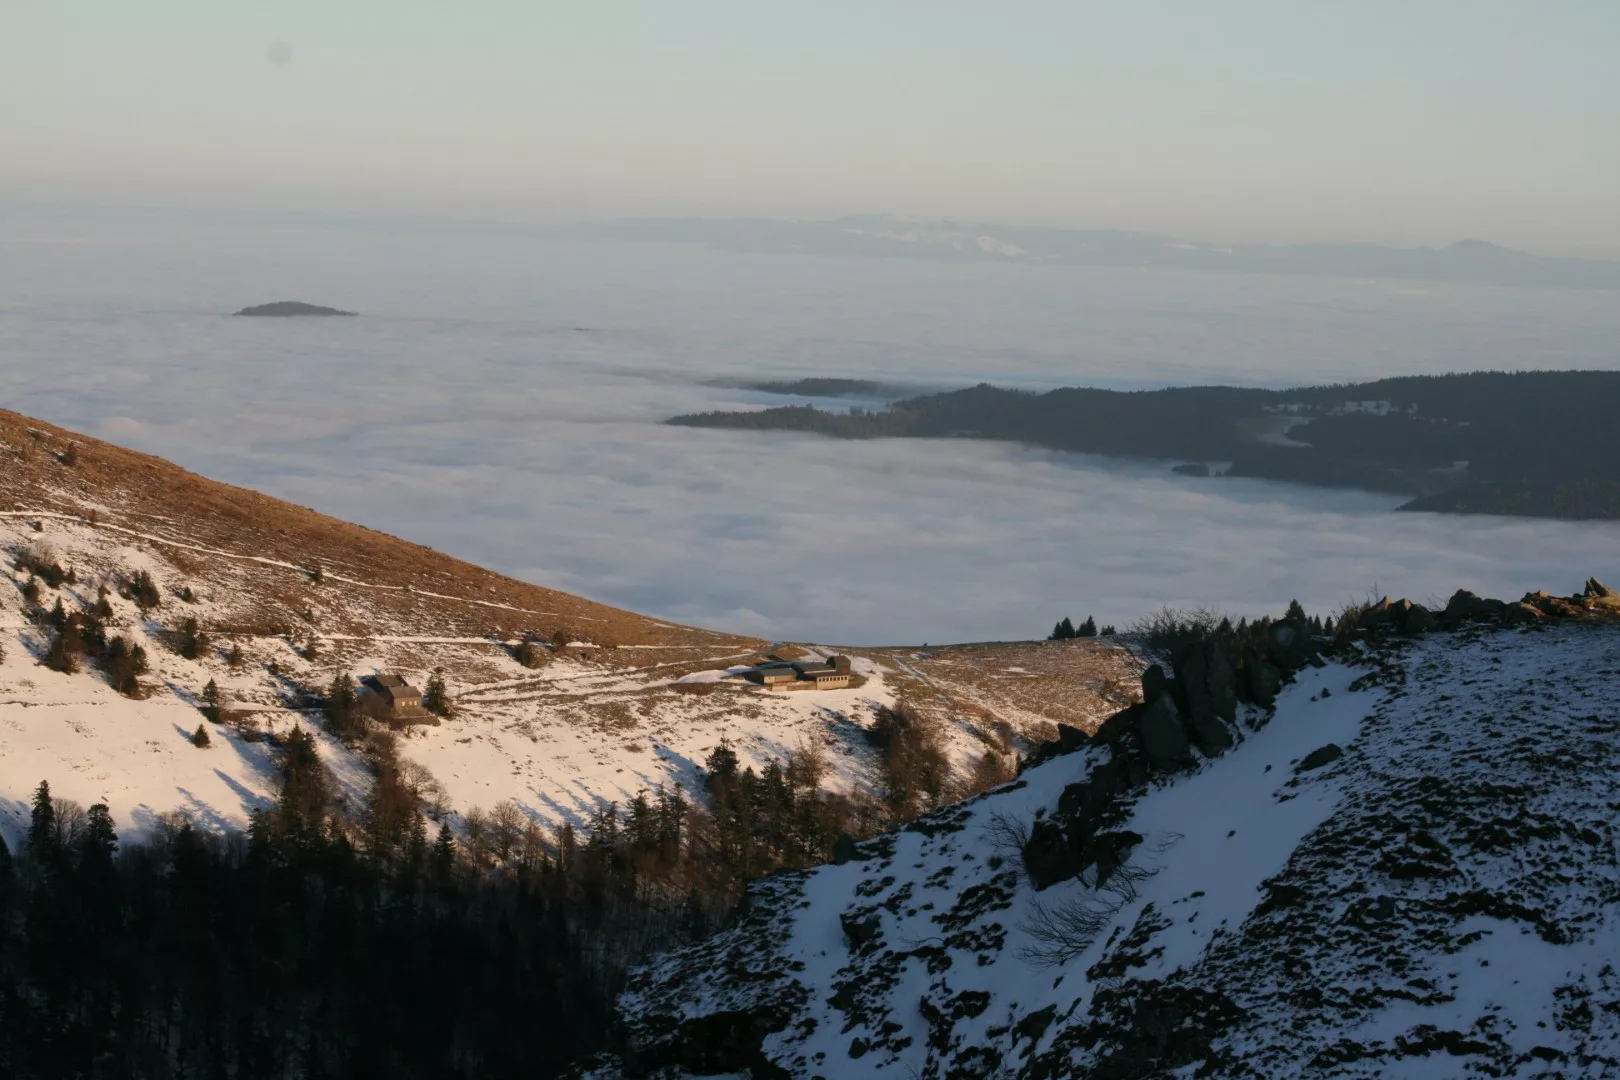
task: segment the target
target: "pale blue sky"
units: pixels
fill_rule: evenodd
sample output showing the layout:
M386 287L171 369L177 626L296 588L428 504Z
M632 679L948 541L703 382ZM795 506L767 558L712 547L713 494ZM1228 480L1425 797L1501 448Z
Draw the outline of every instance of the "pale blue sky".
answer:
M1423 0L1316 3L1293 0L1110 3L689 0L682 2L233 2L7 0L0 42L0 200L258 209L389 210L542 220L665 214L816 216L872 211L1066 225L1142 228L1216 240L1351 239L1439 244L1471 235L1545 252L1620 257L1620 2ZM278 40L291 46L291 62L272 64L267 51Z

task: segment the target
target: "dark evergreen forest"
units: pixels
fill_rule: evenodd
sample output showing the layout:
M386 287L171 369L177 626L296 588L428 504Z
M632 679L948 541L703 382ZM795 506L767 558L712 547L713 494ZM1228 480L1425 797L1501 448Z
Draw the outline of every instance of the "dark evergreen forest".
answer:
M1412 495L1403 509L1571 518L1620 518L1620 372L1491 372L1402 378L1289 390L1199 386L1142 391L1067 388L1038 393L981 386L897 401L889 409L833 412L804 405L749 412L717 412L674 417L671 424L753 430L798 430L846 438L903 437L962 437L1007 440L1075 452L1229 463L1224 474Z
M653 951L704 936L730 918L750 876L827 861L843 837L869 837L955 797L944 756L926 724L902 710L883 714L870 737L884 765L882 792L862 801L822 791L823 758L809 751L754 771L723 741L706 760L707 799L699 804L668 788L640 793L625 807L602 805L586 826L550 833L520 814L470 812L460 832L430 823L404 777L394 735L369 724L336 694L328 703L328 730L347 734L375 772L366 806L344 807L309 735L298 728L279 738L280 794L275 806L255 812L246 834L205 832L171 815L146 843L120 845L108 809L53 797L47 780L34 792L27 840L14 853L0 841L0 1076L22 1080L93 1078L545 1077L614 1043L612 1004L630 966ZM1008 778L1010 758L974 781L982 787Z

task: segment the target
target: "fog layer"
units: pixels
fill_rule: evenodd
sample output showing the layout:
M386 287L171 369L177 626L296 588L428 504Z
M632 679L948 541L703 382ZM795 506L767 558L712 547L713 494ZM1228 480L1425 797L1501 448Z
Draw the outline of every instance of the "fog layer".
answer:
M766 396L714 384L729 377L853 376L928 388L968 384L1145 386L1197 382L1285 385L1474 368L1614 367L1620 319L1608 293L1442 284L733 254L667 247L393 235L335 230L181 230L170 224L10 221L0 241L0 403L545 584L661 616L773 637L861 643L1031 637L1063 615L1123 623L1160 604L1207 604L1253 614L1297 599L1323 609L1375 588L1424 599L1463 586L1498 594L1575 586L1589 574L1620 576L1620 526L1391 513L1391 497L1171 475L1163 463L1123 463L966 441L853 442L662 427L670 414L767 401ZM230 319L227 311L285 298L361 312L344 320Z

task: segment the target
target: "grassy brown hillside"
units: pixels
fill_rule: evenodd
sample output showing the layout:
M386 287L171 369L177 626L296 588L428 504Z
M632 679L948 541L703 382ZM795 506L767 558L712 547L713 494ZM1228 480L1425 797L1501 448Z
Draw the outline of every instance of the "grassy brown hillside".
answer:
M197 579L194 588L217 584L254 601L241 615L266 627L298 627L311 608L330 609L340 620L321 629L341 633L365 633L368 626L342 624L365 613L395 633L513 639L530 632L548 641L559 634L601 646L750 646L750 640L663 622L493 573L433 550L252 491L208 480L161 459L132 451L0 409L0 511L52 511L112 530L127 530L127 542L148 548ZM330 603L334 594L349 594L360 606Z
M29 787L47 775L85 784L73 799L112 798L117 815L194 801L222 821L241 821L267 776L253 749L260 737L320 721L320 701L339 681L386 673L404 676L419 689L441 676L455 715L401 732L404 757L432 771L453 811L510 803L536 820L584 822L599 804L669 783L703 794L701 764L723 739L753 768L825 749L825 785L855 794L879 790L884 757L872 732L884 710L903 705L929 729L961 794L984 776L987 759L1003 763L1069 724L1089 731L1135 693L1140 659L1101 640L847 649L858 678L848 688L772 691L742 678L745 669L768 656L825 656L828 647L774 644L661 621L504 577L412 543L187 472L176 465L0 410L0 586L0 648L0 751L18 769L13 790L0 790L0 819L11 799L14 821ZM104 606L105 632L144 646L150 662L135 703L119 695L99 660L69 675L47 669L57 605L65 618ZM230 720L215 732L238 754L224 771L194 754L187 741L210 683ZM153 747L169 755L154 769ZM185 645L199 631L207 645Z

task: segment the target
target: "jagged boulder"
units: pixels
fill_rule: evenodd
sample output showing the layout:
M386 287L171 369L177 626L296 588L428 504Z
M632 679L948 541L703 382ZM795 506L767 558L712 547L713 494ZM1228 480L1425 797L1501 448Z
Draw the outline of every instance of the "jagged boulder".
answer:
M1217 756L1233 746L1235 741L1231 729L1217 717L1212 714L1191 716L1188 721L1188 730L1192 740L1206 756Z
M1145 775L1135 775L1139 767L1128 755L1116 753L1106 762L1096 767L1086 779L1066 786L1058 800L1057 817L1072 835L1089 835L1100 831L1120 817L1119 798L1138 783L1145 780Z
M1298 764L1295 769L1295 773L1304 773L1323 767L1342 756L1344 750L1336 744L1329 743L1307 754Z
M1542 612L1529 603L1522 601L1506 605L1501 614L1501 619L1505 626L1522 626L1540 622L1544 617Z
M1467 622L1488 620L1499 616L1505 606L1502 601L1483 598L1467 589L1459 589L1449 600L1443 614L1445 621L1453 625Z
M1144 704L1135 704L1124 709L1105 720L1093 734L1093 741L1108 745L1116 754L1130 751L1139 741L1139 717L1146 707Z
M1175 661L1177 698L1183 709L1188 732L1202 751L1211 756L1224 752L1235 742L1224 721L1236 720L1236 699L1231 668L1220 645L1215 641L1189 642L1177 651Z
M836 865L844 865L858 858L859 854L856 841L850 834L842 833L836 838L831 852L832 862Z
M1089 737L1081 730L1068 724L1060 723L1057 725L1059 734L1058 743L1058 753L1063 754L1072 753L1085 747L1090 741Z
M1592 600L1620 600L1620 595L1600 581L1596 577L1592 577L1587 580L1582 594L1585 599Z
M851 948L856 949L878 936L881 925L879 918L875 913L860 916L845 912L840 915L840 923Z
M1267 630L1268 653L1272 662L1288 672L1301 669L1316 651L1308 627L1295 620L1285 619L1272 624ZM1387 623L1388 613L1388 600L1383 601L1385 609L1381 616Z
M624 1059L624 1073L629 1076L646 1076L657 1070L676 1068L698 1075L744 1073L762 1080L787 1080L791 1074L767 1058L763 1050L764 1039L787 1026L787 1015L775 1009L763 1008L751 1010L729 1010L683 1020L676 1029L653 1045L629 1047Z
M1162 696L1171 692L1170 681L1162 666L1153 663L1144 671L1141 678L1143 703L1150 704Z
M1083 864L1096 866L1096 886L1101 887L1125 863L1131 852L1144 838L1140 835L1128 829L1097 834L1087 841L1082 852Z
M1214 714L1229 723L1235 723L1237 714L1236 676L1229 658L1220 642L1216 641L1210 643L1207 661L1209 695Z
M1386 595L1377 602L1363 610L1359 616L1358 623L1361 628L1370 630L1389 626L1393 618L1392 609L1396 606L1390 597Z
M1433 613L1425 606L1404 600L1405 607L1398 628L1401 634L1411 637L1420 636L1430 631L1435 623Z
M1264 708L1271 708L1282 686L1282 672L1277 666L1262 658L1252 648L1244 654L1241 684L1246 691L1248 699L1255 704Z
M1164 696L1142 710L1138 724L1142 750L1149 764L1156 769L1173 770L1189 767L1195 763L1191 755L1186 729L1171 697Z
M1022 852L1025 869L1034 888L1039 891L1076 876L1083 868L1080 855L1062 828L1052 821L1043 819L1035 821Z

